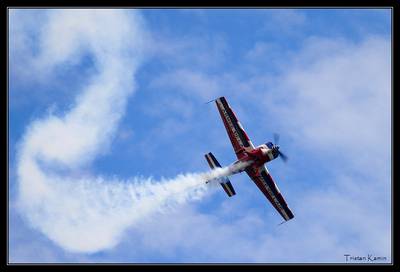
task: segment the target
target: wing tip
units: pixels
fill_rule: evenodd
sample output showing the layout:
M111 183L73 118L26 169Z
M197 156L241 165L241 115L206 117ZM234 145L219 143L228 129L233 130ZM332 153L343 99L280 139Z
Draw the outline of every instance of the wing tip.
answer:
M286 212L285 210L286 216L287 214L288 219L284 218L286 222L287 221L288 221L294 218L294 215L290 209L288 208Z
M217 100L221 102L226 103L226 98L223 96L220 97L215 100Z
M226 102L226 100L224 96L222 96L217 98L207 101L209 102L205 102L205 104L208 104L215 101L221 101L219 102L224 101Z

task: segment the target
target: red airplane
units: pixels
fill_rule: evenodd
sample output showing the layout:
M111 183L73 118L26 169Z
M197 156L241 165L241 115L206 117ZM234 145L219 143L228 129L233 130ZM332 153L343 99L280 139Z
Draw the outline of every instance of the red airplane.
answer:
M282 217L287 221L295 217L283 197L265 165L268 162L280 156L285 162L288 158L279 151L279 147L276 143L279 137L275 134L275 144L268 142L255 148L243 128L233 111L224 97L221 97L215 100L218 109L238 160L233 163L232 166L242 162L243 166L231 174L239 173L245 171ZM236 194L234 189L228 177L223 177L218 180L226 193L230 197ZM210 151L205 157L211 169L222 167Z

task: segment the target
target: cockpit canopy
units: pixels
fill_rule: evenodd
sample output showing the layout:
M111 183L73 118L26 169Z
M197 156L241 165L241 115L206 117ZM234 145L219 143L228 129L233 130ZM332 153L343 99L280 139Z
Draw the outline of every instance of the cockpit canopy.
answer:
M268 148L272 149L273 145L272 142L267 142L266 145Z

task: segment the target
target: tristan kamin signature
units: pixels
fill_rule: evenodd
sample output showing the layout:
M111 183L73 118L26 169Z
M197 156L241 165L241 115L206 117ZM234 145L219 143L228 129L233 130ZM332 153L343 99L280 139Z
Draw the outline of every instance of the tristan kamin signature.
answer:
M376 256L372 254L369 254L365 256L357 256L349 254L344 254L344 255L346 262L380 262L387 261L387 257L383 256Z

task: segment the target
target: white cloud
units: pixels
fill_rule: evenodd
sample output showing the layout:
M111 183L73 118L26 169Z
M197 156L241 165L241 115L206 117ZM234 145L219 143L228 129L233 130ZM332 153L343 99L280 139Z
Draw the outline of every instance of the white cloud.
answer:
M278 77L258 76L241 83L254 91L250 96L258 99L261 112L269 111L279 122L298 149L294 157L303 156L310 166L322 163L328 168L332 167L328 173L316 175L320 179L306 188L294 183L303 170L294 164L300 159L291 160L284 174L287 178L283 192L295 214L295 219L279 227L272 225L275 218L243 207L248 203L255 203L250 191L243 191L250 183L243 184L233 178L234 186L240 194L217 205L211 214L205 214L187 207L177 212L179 216L172 213L155 219L164 227L159 228L152 222L145 222L135 230L141 234L145 250L150 254L156 252L167 259L174 260L178 258L190 262L345 262L344 254L384 256L391 261L390 206L390 56L390 41L377 37L369 37L358 43L341 40L314 39L306 40L303 48L292 61L286 62L286 67ZM249 98L246 93L232 87L235 92L231 96ZM233 86L232 82L227 75L218 78L227 86ZM323 158L317 162L308 153L318 152ZM265 131L271 128L269 124L260 123L259 129ZM273 208L267 210L273 215ZM335 159L329 163L329 158Z
M325 40L313 40L312 48L329 46L330 51L319 49L318 52L325 52L320 59L310 61L305 68L304 60L299 62L283 76L277 79L278 84L271 88L264 100L266 105L278 116L282 116L284 123L296 137L315 147L328 148L332 150L333 145L346 157L354 158L352 151L364 156L371 151L377 152L375 157L381 157L389 153L390 145L390 110L391 98L390 93L391 83L391 61L390 44L387 40L371 37L358 44L338 42L336 46L332 46ZM304 56L307 60L311 50L307 49ZM278 107L284 103L289 106ZM372 156L370 160L375 161Z
M319 151L321 156L332 159L330 174L334 175L331 181L322 183L331 185L327 188L314 188L305 195L299 196L295 204L298 209L297 220L305 224L302 229L308 233L309 241L326 248L326 254L331 250L338 253L348 251L363 254L378 252L390 259L390 147L391 64L390 41L377 37L368 37L358 43L341 40L337 41L313 38L311 43L306 41L304 50L298 53L294 63L289 63L285 72L269 85L268 92L260 95L263 99L263 105L277 117L281 125L303 152ZM323 236L330 239L325 243L312 237L314 227L330 231ZM314 260L326 260L345 261L340 258L314 252L311 256L318 257ZM302 247L295 249L294 256L301 256L300 250L314 248L310 245L292 243L293 248ZM304 222L300 217L306 218L311 222ZM308 156L305 154L294 154L294 156ZM351 236L353 241L347 241Z
M378 37L368 37L357 43L344 40L319 39L315 37L305 41L303 50L298 53L293 62L288 63L282 74L268 84L267 92L259 92L263 106L275 116L288 136L299 149L294 156L307 160L307 152L315 152L324 157L323 161L331 160L331 168L323 183L324 188L315 187L293 200L297 213L297 222L302 224L302 235L309 238L307 242L292 243L292 249L285 249L294 256L302 256L306 259L344 261L343 256L336 258L328 252L340 254L351 253L365 255L369 253L380 254L390 259L391 236L390 231L390 174L391 126L390 122L391 88L391 53L390 40ZM319 241L313 229L320 229L325 239ZM320 253L311 250L317 246L326 248ZM286 244L275 237L277 243ZM314 163L310 157L309 164ZM298 239L291 235L290 239ZM292 196L299 193L294 191ZM281 255L285 256L284 249Z

